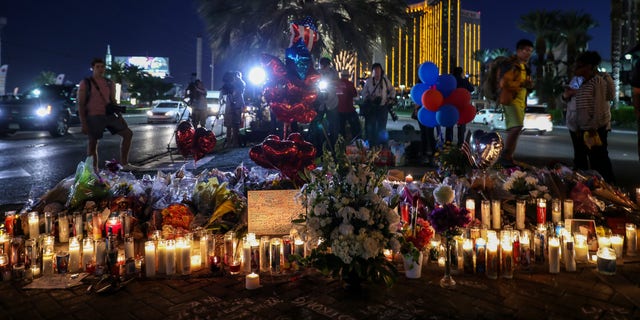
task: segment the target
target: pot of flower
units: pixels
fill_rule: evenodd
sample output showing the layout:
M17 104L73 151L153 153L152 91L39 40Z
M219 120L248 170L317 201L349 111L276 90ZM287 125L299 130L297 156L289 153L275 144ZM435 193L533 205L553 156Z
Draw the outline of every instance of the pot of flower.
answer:
M401 246L400 251L403 257L404 263L405 277L414 279L422 277L421 276L423 257L423 252L429 244L434 232L429 222L421 218L412 219L412 223L406 224L402 229Z

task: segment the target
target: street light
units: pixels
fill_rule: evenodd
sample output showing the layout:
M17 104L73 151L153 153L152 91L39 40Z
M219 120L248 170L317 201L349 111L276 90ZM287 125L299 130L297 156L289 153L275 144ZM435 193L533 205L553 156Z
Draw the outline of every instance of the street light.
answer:
M3 27L7 24L7 18L5 17L0 17L0 66L2 66L2 49L1 51L2 43L2 31Z

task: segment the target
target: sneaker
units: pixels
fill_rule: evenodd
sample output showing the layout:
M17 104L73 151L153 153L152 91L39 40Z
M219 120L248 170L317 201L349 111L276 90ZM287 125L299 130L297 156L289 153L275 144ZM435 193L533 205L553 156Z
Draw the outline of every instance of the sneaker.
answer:
M145 169L141 167L134 165L130 164L122 165L122 167L123 167L121 171L144 171Z

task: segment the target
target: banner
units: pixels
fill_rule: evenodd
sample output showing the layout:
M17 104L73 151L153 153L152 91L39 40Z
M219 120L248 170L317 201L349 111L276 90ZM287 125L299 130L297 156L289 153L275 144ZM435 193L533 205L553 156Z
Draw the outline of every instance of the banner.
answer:
M8 69L8 65L3 65L1 66L0 67L0 95L5 95L6 77Z

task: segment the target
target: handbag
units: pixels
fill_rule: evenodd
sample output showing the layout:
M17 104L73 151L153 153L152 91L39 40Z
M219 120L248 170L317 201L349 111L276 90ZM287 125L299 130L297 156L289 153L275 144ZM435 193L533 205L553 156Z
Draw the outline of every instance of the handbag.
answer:
M105 112L108 115L113 115L117 114L126 113L126 108L127 107L118 105L112 102L111 102L106 105Z

